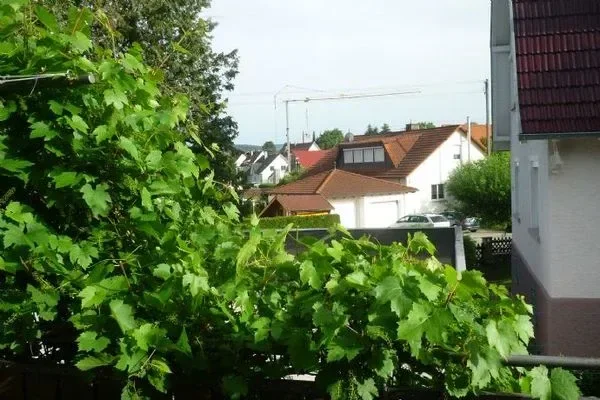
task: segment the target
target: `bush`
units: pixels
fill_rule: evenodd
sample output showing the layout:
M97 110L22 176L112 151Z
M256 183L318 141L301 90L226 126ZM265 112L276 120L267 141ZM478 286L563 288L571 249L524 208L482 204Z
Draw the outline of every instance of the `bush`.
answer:
M448 192L454 199L457 210L467 216L481 218L483 226L498 225L506 226L511 221L511 186L510 153L495 153L488 158L461 166L454 171L449 178L446 187Z
M325 215L297 216L262 218L259 223L259 227L266 229L284 229L290 224L294 224L294 229L326 228L332 227L340 223L340 217L336 214L329 214Z

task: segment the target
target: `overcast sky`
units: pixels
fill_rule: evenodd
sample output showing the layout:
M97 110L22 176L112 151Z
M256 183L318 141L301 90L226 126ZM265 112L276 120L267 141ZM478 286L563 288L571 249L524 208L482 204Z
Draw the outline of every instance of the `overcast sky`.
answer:
M240 72L236 80L236 90L229 95L229 111L240 125L237 143L258 144L271 140L282 144L285 140L285 116L283 99L335 97L340 95L373 94L400 92L419 92L406 95L290 104L290 129L292 141L302 141L302 131L317 132L335 127L361 134L369 123L379 126L386 122L395 130L403 129L407 122L426 120L440 124L465 122L467 115L480 122L485 120L483 80L489 77L489 23L490 1L483 0L213 0L212 8L205 13L220 24L214 32L214 47L221 51L239 50ZM279 91L277 111L272 97Z

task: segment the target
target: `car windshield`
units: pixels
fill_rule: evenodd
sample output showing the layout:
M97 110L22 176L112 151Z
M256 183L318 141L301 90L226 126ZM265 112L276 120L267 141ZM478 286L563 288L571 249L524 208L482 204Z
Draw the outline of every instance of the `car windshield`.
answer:
M445 222L448 220L444 217L442 216L430 216L431 221L435 223L440 222Z

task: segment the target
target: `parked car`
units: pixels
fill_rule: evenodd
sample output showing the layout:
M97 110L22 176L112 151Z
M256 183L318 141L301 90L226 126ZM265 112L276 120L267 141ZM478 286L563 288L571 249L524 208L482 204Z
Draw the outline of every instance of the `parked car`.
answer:
M428 228L451 227L450 222L447 218L442 215L438 214L416 214L412 215L408 215L401 218L389 228Z
M480 222L478 218L468 217L470 218L465 218L465 219L462 224L463 229L472 232L476 232L479 228L480 230Z
M440 215L442 215L448 219L450 223L451 226L461 226L463 221L463 217L458 213L453 211L445 211L440 213Z

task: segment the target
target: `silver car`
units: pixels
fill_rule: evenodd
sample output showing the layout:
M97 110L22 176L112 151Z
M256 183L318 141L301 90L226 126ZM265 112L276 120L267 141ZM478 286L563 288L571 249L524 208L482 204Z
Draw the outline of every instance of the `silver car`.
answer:
M402 217L397 222L390 226L390 228L433 228L450 227L451 225L450 221L442 215L436 214L415 214Z

